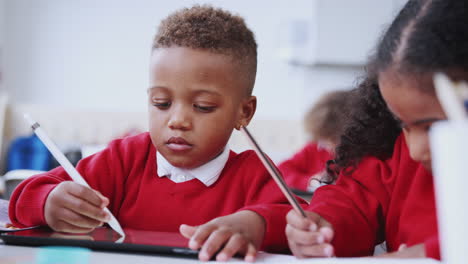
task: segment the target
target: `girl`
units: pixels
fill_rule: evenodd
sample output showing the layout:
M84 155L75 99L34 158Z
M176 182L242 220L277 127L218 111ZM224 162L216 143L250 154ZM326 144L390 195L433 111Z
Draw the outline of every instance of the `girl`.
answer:
M350 121L336 150L335 166L341 174L336 185L320 188L314 196L306 220L292 211L288 214L286 231L291 249L297 257L324 256L360 256L372 254L375 245L385 240L391 257L425 257L440 258L439 251L430 151L428 143L428 131L433 123L446 118L435 94L432 77L435 72L443 72L455 80L468 80L468 2L456 0L410 0L392 23L377 47L376 53L369 63L367 77L356 90Z

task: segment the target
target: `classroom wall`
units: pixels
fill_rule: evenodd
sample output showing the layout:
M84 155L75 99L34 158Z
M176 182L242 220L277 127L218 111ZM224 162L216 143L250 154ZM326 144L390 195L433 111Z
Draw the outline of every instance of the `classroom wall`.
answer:
M5 0L0 0L0 93L3 89L3 80L2 82L3 76L3 68L4 48L3 50L5 35L5 20L6 22L5 15Z
M5 0L0 0L0 45L4 43L4 35L5 17Z
M5 40L4 64L5 88L13 102L75 106L84 108L139 111L146 109L147 68L151 41L157 25L163 17L182 6L189 6L198 1L183 0L169 1L140 0L136 1L116 0L6 0L4 12L5 28L4 32ZM292 65L279 56L279 50L284 43L277 31L290 21L300 19L313 20L315 1L307 0L274 1L260 0L210 0L214 5L226 8L243 16L256 35L259 46L259 64L257 80L254 92L258 97L257 118L300 120L304 112L323 92L333 89L351 86L362 72L362 66L358 65ZM346 49L346 43L343 41L341 48ZM399 4L405 1L393 0ZM338 19L336 23L344 23Z

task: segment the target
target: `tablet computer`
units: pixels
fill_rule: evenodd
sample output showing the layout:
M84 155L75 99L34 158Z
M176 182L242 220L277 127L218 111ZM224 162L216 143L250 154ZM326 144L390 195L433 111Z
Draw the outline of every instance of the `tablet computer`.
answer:
M196 258L199 252L188 248L188 239L184 238L181 234L173 232L160 232L130 229L124 229L126 235L122 242L118 233L107 227L98 228L89 233L77 234L56 232L46 227L42 227L32 229L10 232L0 233L0 237L5 244L31 246L73 246L89 248L94 250L126 252L149 253L168 255L176 255Z

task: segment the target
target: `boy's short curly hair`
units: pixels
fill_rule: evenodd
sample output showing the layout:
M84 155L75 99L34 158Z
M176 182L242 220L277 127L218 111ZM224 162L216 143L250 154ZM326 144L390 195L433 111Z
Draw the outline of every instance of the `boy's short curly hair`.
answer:
M253 32L246 25L243 18L218 8L214 8L207 5L196 5L190 8L184 8L173 13L162 21L153 42L152 49L175 47L185 47L206 50L213 53L226 55L232 58L234 62L239 63L245 73L246 80L248 81L248 92L251 94L255 81L257 65L257 44Z

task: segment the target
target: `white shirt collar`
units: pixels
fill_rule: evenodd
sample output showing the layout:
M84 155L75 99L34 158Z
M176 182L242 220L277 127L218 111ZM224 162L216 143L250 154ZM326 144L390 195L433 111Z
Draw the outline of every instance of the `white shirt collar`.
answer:
M212 160L196 168L192 169L184 169L175 167L171 164L158 152L156 153L157 173L158 177L167 177L176 183L191 180L195 178L202 182L208 187L215 183L219 177L226 164L229 157L230 149L226 145L222 153Z

